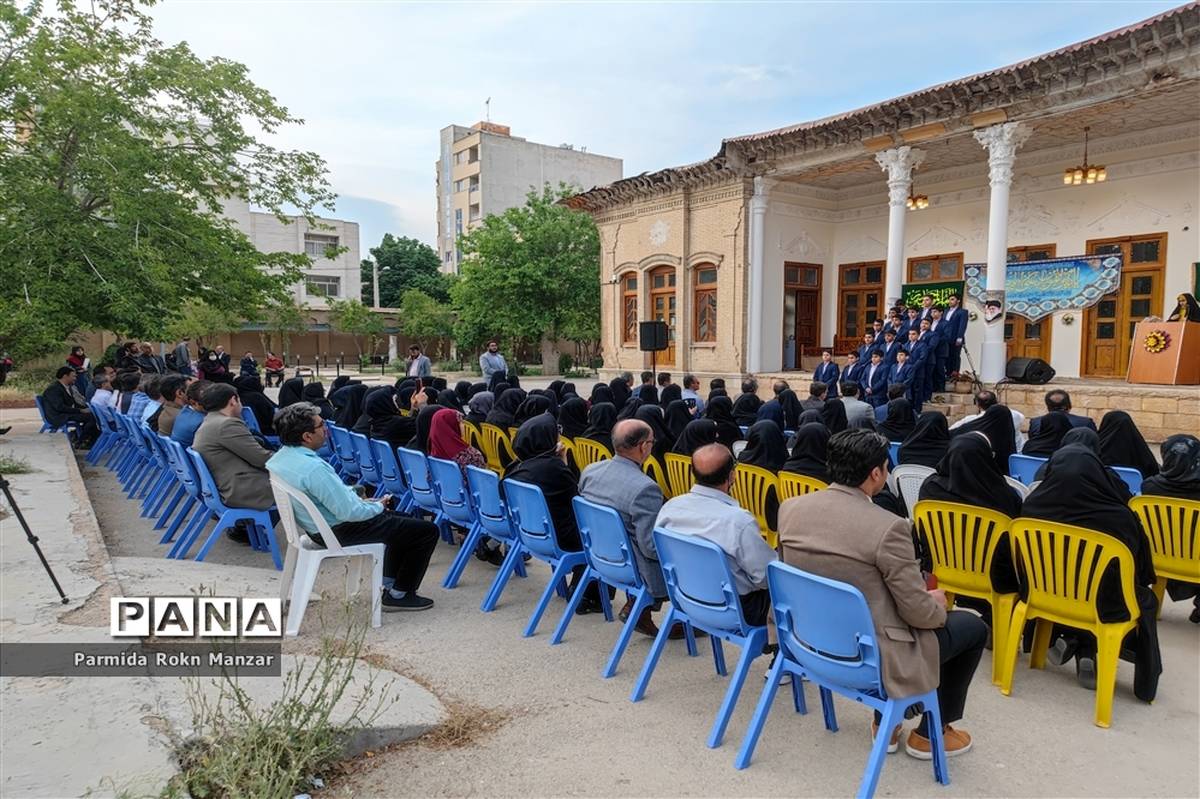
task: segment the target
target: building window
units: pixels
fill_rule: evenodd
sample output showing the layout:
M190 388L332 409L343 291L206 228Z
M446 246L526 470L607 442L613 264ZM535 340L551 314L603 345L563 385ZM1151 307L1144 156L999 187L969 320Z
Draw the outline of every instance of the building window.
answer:
M306 278L308 286L308 291L313 294L318 296L337 299L340 295L340 282L341 278L338 276L331 276L311 275Z
M304 234L304 242L305 254L311 257L318 258L332 258L330 250L336 250L339 245L339 238L335 235L324 235L309 233Z
M455 226L456 234L462 235L463 230L463 218L462 209L455 209Z
M941 254L911 258L908 263L908 283L933 283L959 280L963 280L963 256L961 252L951 254Z
M623 342L627 344L636 343L638 339L638 279L635 273L627 273L621 277L623 333Z
M870 262L839 265L838 333L835 348L840 352L847 352L860 346L862 335L870 329L876 318L883 318L883 283L885 262Z
M474 204L469 206L469 220L471 223L478 222L481 217L480 204Z
M717 267L707 264L695 268L694 305L694 342L715 342L717 338L716 325L717 303Z

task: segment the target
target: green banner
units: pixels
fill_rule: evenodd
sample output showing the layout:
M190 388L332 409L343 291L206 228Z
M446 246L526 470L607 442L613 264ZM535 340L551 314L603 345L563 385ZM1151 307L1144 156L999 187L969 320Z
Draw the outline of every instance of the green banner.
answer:
M963 296L964 280L943 282L906 284L902 286L901 300L905 306L921 308L922 304L922 298L926 295L932 295L934 304L947 305L950 295L957 294L961 300Z

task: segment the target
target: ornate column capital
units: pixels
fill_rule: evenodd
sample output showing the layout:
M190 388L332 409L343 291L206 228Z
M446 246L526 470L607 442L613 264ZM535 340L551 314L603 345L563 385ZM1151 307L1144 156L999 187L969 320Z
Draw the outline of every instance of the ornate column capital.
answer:
M988 152L990 185L994 186L1001 185L1011 185L1016 151L1033 134L1030 128L1018 122L1008 122L991 126L974 132L974 137Z
M894 206L905 206L911 187L912 171L924 161L926 153L906 145L876 153L875 158L881 169L887 173L887 183L889 191L889 205Z
M766 212L769 194L772 188L777 182L775 179L766 177L762 175L754 177L754 193L750 200L750 209L753 213L757 213L761 214Z

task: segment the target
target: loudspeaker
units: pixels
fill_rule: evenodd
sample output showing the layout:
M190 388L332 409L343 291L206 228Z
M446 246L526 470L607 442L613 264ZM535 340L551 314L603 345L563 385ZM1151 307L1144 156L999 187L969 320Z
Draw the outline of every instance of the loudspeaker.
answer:
M663 351L669 347L667 325L665 321L647 321L640 323L639 334L639 347L641 351Z
M1017 357L1009 360L1006 367L1006 376L1011 382L1030 384L1044 384L1048 382L1055 376L1056 372L1046 361L1036 358Z

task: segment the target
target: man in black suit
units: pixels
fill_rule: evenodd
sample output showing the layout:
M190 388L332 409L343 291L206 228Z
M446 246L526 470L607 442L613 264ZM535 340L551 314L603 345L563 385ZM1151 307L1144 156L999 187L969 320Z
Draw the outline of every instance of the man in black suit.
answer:
M1095 423L1090 417L1071 414L1070 411L1072 407L1070 397L1067 391L1060 389L1053 389L1046 394L1044 399L1047 412L1059 411L1065 413L1070 421L1072 428L1084 427L1096 431ZM1037 417L1030 420L1029 435L1031 437L1037 434L1043 417Z
M881 350L876 350L871 353L871 363L863 370L860 382L865 395L865 401L875 407L885 405L887 401L886 393L889 367L883 363L883 355Z
M42 402L46 420L57 428L69 422L76 422L80 428L77 441L80 448L89 448L98 436L99 432L97 424L85 401L81 401L72 390L76 380L76 370L70 366L62 366L56 372L56 380L49 385L42 394Z

